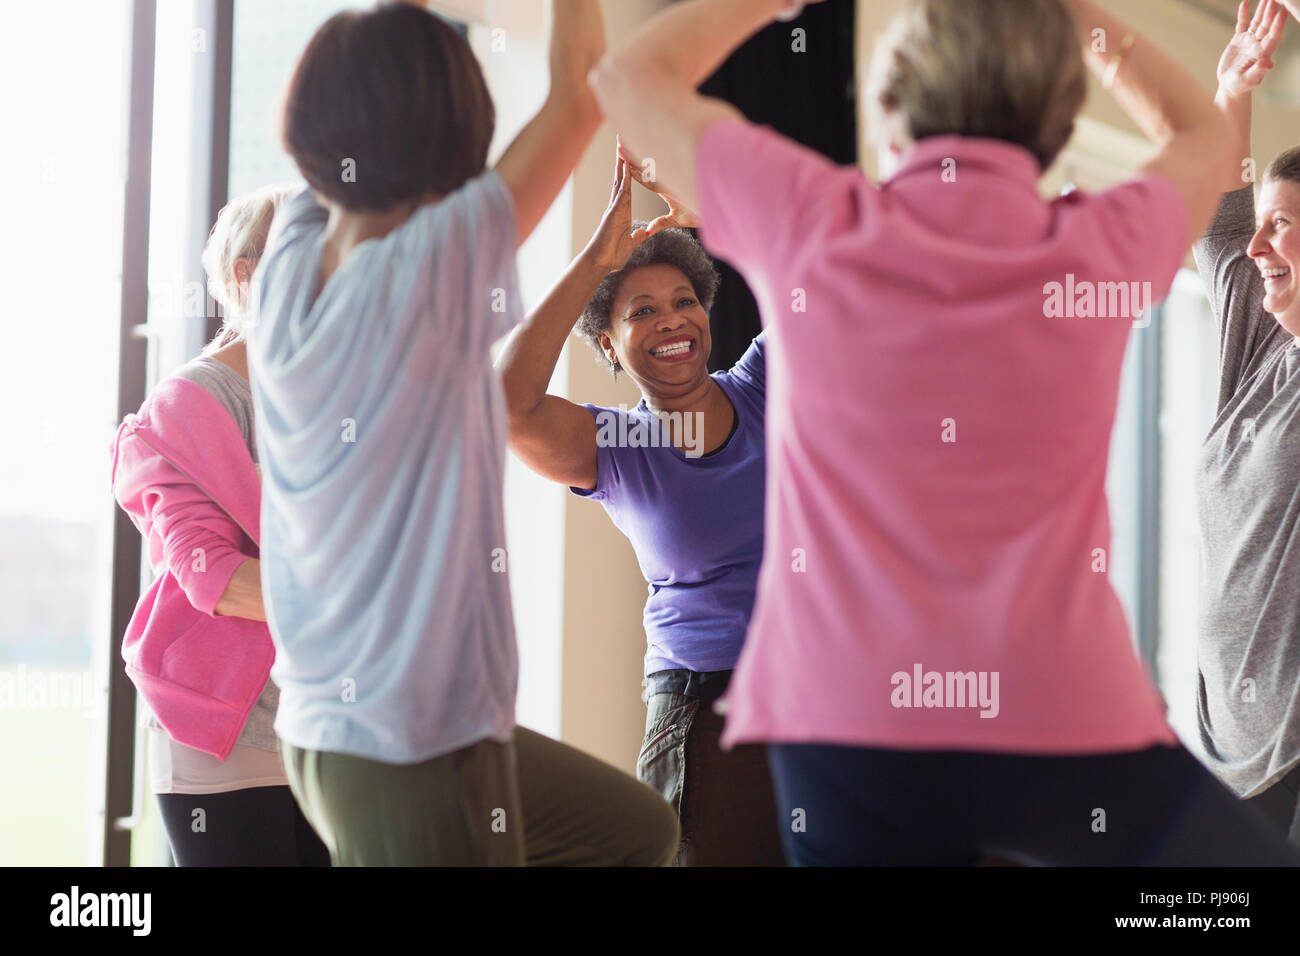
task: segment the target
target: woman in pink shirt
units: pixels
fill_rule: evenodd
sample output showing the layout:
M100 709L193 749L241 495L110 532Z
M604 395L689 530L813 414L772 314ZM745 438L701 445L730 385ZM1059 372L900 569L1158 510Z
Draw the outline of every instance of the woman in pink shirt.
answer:
M158 384L138 412L124 420L113 446L113 490L118 501L148 541L150 561L159 574L139 602L122 643L127 672L149 708L149 774L177 866L329 865L328 852L293 799L273 725L279 694L269 675L274 653L262 598L259 555L260 484L245 342L250 281L266 243L271 221L289 191L270 187L235 199L220 212L202 256L210 293L224 307L223 329L201 355Z
M989 850L1027 861L1068 864L1275 864L1300 862L1255 810L1238 802L1180 746L1140 660L1105 570L1111 542L1104 484L1122 360L1133 321L1163 295L1217 200L1213 186L1235 161L1211 98L1182 67L1085 0L914 0L895 17L876 52L865 97L872 135L889 156L890 178L878 189L856 167L839 167L694 90L747 35L789 10L784 0L704 0L667 9L601 63L591 82L630 154L654 159L660 180L700 217L705 248L734 264L755 292L769 336L768 473L764 556L751 626L727 697L725 744L768 742L786 855L793 864L969 864ZM1159 149L1136 179L1100 194L1042 200L1036 183L1068 141L1086 94L1086 62Z

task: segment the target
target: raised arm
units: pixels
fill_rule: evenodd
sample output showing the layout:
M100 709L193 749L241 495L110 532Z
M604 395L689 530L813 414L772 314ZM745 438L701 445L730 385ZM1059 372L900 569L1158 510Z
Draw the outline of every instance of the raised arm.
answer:
M1192 250L1218 322L1221 351L1219 409L1231 400L1241 382L1252 375L1282 329L1264 310L1265 289L1262 274L1248 254L1256 229L1254 195L1246 161L1251 158L1251 102L1253 93L1273 65L1272 58L1280 42L1287 12L1275 3L1260 3L1252 18L1248 2L1241 3L1236 27L1218 67L1219 87L1214 101L1232 127L1237 170L1219 185L1224 194L1214 218Z
M1287 24L1287 10L1272 0L1266 0L1257 7L1252 18L1250 0L1243 0L1236 14L1236 29L1218 64L1218 89L1214 95L1214 103L1231 126L1234 151L1238 165L1234 175L1221 183L1223 193L1241 189L1256 177L1243 176L1250 160L1253 169L1251 146L1251 95L1273 67L1273 57L1282 43L1282 34Z
M646 22L638 31L610 52L592 74L591 82L607 119L618 130L628 157L646 170L645 160L653 160L655 179L691 209L700 209L695 183L695 160L698 141L704 130L717 119L742 117L736 109L723 101L699 95L696 89L743 41L791 7L789 0L693 0L675 3Z
M602 56L605 48L603 20L598 0L553 0L550 42L550 91L540 110L511 143L494 167L514 197L519 245L531 234L565 183L600 123L600 114L594 97L586 82L586 76Z
M597 430L593 416L583 407L547 393L549 381L574 324L606 275L623 267L638 244L654 232L677 223L663 216L645 230L631 231L631 178L626 162L616 158L615 177L609 205L597 231L581 254L575 258L562 278L507 342L498 361L507 403L511 450L530 468L544 477L576 488L595 489L597 481Z
M1248 169L1253 167L1251 143L1252 105L1253 93L1274 65L1272 58L1281 43L1287 19L1286 9L1272 0L1261 1L1252 18L1249 0L1241 0L1234 35L1225 49L1217 69L1218 85L1214 102L1230 124L1233 145L1238 167L1221 185L1221 192L1235 191L1252 182L1254 177L1245 175Z
M1089 0L1067 0L1074 14L1088 65L1150 140L1161 148L1158 154L1144 169L1168 179L1182 194L1187 213L1188 245L1201 235L1216 206L1221 192L1219 186L1237 165L1229 124L1205 89L1185 67Z
M1217 69L1218 85L1214 102L1229 124L1237 168L1217 186L1224 194L1215 217L1193 248L1197 263L1224 334L1232 319L1252 320L1263 297L1263 279L1247 254L1255 228L1253 194L1247 190L1254 178L1246 174L1251 156L1252 95L1273 65L1272 57L1281 42L1287 14L1282 5L1266 0L1258 5L1252 18L1249 0L1241 0L1234 34L1225 48Z

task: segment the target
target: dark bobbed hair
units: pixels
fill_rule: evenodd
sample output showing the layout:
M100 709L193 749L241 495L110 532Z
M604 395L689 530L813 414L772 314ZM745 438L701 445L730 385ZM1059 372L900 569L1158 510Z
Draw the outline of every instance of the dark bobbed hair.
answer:
M668 228L655 234L638 246L622 269L608 274L601 282L577 323L576 330L596 352L599 359L608 362L611 373L616 375L621 365L609 361L599 343L599 335L609 330L614 299L624 279L634 270L642 267L663 264L675 267L685 275L706 314L711 312L719 282L719 275L713 262L700 243L686 229ZM634 230L645 228L649 223L638 221L632 224Z
M382 211L427 194L445 196L484 171L495 122L494 107L480 68L466 40L444 19L410 3L390 2L367 11L345 11L332 16L316 31L297 63L284 94L279 126L282 144L309 185L320 194L350 210ZM345 181L345 161L353 160L354 181Z

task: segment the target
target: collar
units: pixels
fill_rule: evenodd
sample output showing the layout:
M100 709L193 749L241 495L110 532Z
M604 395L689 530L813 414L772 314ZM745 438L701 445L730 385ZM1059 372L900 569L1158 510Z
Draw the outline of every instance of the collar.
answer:
M1002 178L1021 181L1036 189L1042 171L1032 153L1026 148L998 139L949 135L926 137L914 145L903 158L902 163L890 182L923 172L928 174L941 168L945 159L955 159L959 179L963 169L976 168Z

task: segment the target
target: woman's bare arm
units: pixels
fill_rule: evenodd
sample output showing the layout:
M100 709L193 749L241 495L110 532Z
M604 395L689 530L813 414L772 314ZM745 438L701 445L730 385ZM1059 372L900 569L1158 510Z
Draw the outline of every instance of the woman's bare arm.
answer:
M1230 127L1207 91L1183 65L1089 0L1067 0L1074 14L1087 63L1125 111L1161 151L1144 169L1168 179L1182 194L1187 214L1188 246L1203 233L1222 194L1218 187L1236 165Z
M1217 72L1219 82L1215 97L1215 104L1230 124L1235 155L1239 164L1233 175L1223 181L1221 191L1228 192L1240 189L1254 180L1246 173L1253 170L1251 142L1253 93L1274 65L1272 58L1280 45L1286 24L1286 10L1273 2L1260 3L1252 18L1249 0L1242 0L1233 37L1229 41L1221 58Z
M590 78L607 119L618 131L630 158L638 165L652 159L656 178L689 208L700 210L695 181L695 163L698 141L706 128L720 118L743 118L737 109L722 101L700 95L695 89L746 39L790 7L788 0L692 0L671 5L649 20L603 59Z
M637 245L658 229L677 224L669 217L660 217L650 230L631 231L631 185L633 178L625 162L616 158L615 177L609 205L598 229L582 253L573 260L562 278L507 342L498 361L507 402L511 449L527 466L544 477L576 488L595 489L597 481L597 429L593 416L581 406L547 393L548 384L575 322L590 301L601 281L610 273L622 268Z
M550 89L544 105L512 142L495 166L513 197L518 228L518 241L521 246L547 211L590 142L601 120L596 101L585 79L605 51L603 20L598 0L553 0L550 46Z

